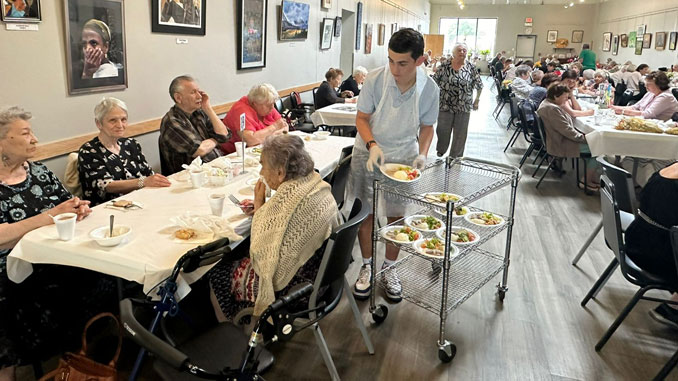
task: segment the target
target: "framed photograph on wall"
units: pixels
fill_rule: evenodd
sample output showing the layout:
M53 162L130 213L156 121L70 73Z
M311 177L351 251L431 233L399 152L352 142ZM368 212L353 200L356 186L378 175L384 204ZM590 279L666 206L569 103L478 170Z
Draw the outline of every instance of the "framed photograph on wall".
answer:
M357 5L356 17L356 21L355 50L360 50L361 45L362 33L362 12L363 6L362 2L358 2Z
M628 47L633 48L637 45L637 38L636 31L632 31L629 33L628 42Z
M655 47L656 50L664 50L666 46L666 41L667 33L665 32L657 32L656 34Z
M384 45L385 35L385 24L378 24L378 45L380 46Z
M321 7L327 9L331 8L332 6L332 0L321 0Z
M652 36L652 34L650 33L645 33L642 37L642 45L643 49L647 49L651 48Z
M334 19L330 18L324 18L322 23L321 30L321 43L320 50L326 50L331 48L334 26Z
M646 25L642 24L637 27L636 32L637 39L642 39L642 38L645 33L646 29Z
M557 40L558 35L558 31L556 30L548 30L547 35L547 42L550 43L555 43Z
M127 88L127 74L124 21L124 0L66 0L64 3L67 56L66 54L69 94L77 94L121 90Z
M34 23L41 22L41 9L40 4L41 0L23 0L19 1L11 0L0 0L2 7L0 14L0 19L3 21L8 23L12 22L21 23Z
M612 32L607 32L603 34L603 40L602 51L610 51L611 47Z
M676 50L676 46L678 38L678 32L670 32L669 43L669 50Z
M194 0L152 0L152 20L151 24L152 28L152 32L161 33L177 34L200 35L204 36L206 33L205 20L206 22L206 0L192 1Z
M365 33L365 54L371 54L372 45L373 29L373 24L366 24Z
M335 20L334 33L334 37L339 37L341 36L342 24L342 18L340 17L336 17Z
M310 6L309 4L283 0L281 6L281 11L279 39L282 41L299 40L307 40Z
M266 67L266 45L267 5L267 0L237 0L237 16L238 20L237 35L237 70Z
M617 55L618 53L619 41L619 37L618 35L614 35L612 39L612 55Z
M583 41L583 37L584 31L582 30L573 30L572 35L572 43L580 43Z
M628 46L628 36L629 35L623 34L621 35L620 36L620 43L621 47L625 47L624 48Z
M393 35L397 30L398 32L398 24L396 23L392 23L391 26L391 35Z
M643 46L642 41L637 41L635 47L635 52L634 50L635 55L642 55Z

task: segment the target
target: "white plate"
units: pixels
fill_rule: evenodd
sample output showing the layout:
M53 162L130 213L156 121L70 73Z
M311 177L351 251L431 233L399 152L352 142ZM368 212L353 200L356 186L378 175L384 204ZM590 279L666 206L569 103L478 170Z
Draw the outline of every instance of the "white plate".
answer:
M457 194L445 192L428 192L430 193L426 193L422 196L424 197L424 201L428 202L445 207L446 207L446 202L438 201L437 197L443 194L447 194L447 195L456 197L457 198L456 202L461 199L463 197Z
M444 251L438 252L441 254L437 255L438 251L435 251L436 254L425 251L428 249L423 249L421 246L423 242L430 238L425 239L421 239L414 242L413 245L414 249L419 253L425 256L438 259L444 259ZM456 257L459 253L459 249L452 244L450 247L450 259Z
M490 225L477 223L471 220L474 216L480 215L484 213L482 212L471 212L473 213L469 213L463 217L470 223L478 226L489 227L498 227L504 224L505 220L500 216L495 214L493 215L500 219L499 223L494 225Z
M452 217L455 218L463 218L464 216L469 214L470 212L469 208L465 206L463 206L462 209L466 211L466 213L462 215L457 215L456 212L453 212ZM434 208L433 211L438 214L442 216L444 219L446 216L446 209L444 209Z
M433 232L441 228L431 229L425 229L413 226L413 221L419 219L427 217L431 217L437 220L441 225L441 227L445 227L445 224L439 219L433 216L425 215L412 215L414 216L407 217L405 220L405 224L412 228L422 232Z
M479 234L474 231L470 229L458 226L452 226L450 231L454 232L462 229L467 231L474 235L476 239L470 242L452 242L453 245L457 245L462 246L475 244L480 238ZM441 239L445 241L445 228L441 228L436 231L436 236Z
M401 180L394 177L388 174L387 171L390 171L395 170L399 167L405 166L411 168L411 166L403 164L393 163L386 163L379 167L380 171L388 178L398 182L409 183L414 182L420 179L421 177L421 173L418 169L414 169L418 174L418 175L415 179L411 180Z
M401 244L408 244L414 242L409 240L404 241L400 241L393 239L386 234L395 230L399 230L405 228L405 226L397 225L398 226L393 226L383 230L381 234L383 238L390 241ZM416 233L420 236L416 238L419 239L422 237L422 234L418 232Z

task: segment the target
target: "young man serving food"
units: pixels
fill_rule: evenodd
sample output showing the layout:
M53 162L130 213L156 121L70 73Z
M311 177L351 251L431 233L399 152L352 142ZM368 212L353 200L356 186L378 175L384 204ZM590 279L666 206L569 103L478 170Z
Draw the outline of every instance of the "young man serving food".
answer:
M388 64L369 73L364 83L357 106L356 126L358 131L354 146L349 181L349 195L357 197L371 205L373 194L373 179L389 181L377 167L386 163L397 163L423 170L426 163L426 156L434 134L433 125L438 118L439 88L420 66L425 60L423 54L424 40L421 34L409 27L395 33L390 39L388 53ZM360 228L358 237L363 258L363 265L353 291L357 298L364 299L370 296L372 248L371 239L373 216L369 215ZM384 274L386 295L393 302L400 302L402 288L395 269L391 266L397 259L399 251L397 246L387 245L383 268L388 268ZM389 222L395 221L399 216L398 206L387 200Z

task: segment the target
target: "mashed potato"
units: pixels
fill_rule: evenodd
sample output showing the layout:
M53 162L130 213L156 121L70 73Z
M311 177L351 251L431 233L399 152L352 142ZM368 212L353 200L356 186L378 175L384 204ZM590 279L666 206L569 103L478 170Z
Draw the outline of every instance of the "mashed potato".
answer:
M409 237L408 234L404 233L401 233L397 234L395 239L398 241L409 241Z
M393 177L400 180L405 180L405 181L409 179L407 174L405 171L399 170L394 173Z

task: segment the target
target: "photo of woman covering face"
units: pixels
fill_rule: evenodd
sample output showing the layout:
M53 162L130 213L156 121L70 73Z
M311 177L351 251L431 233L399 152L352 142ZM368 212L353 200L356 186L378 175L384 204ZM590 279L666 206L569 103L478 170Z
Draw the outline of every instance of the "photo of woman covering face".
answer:
M0 18L6 22L37 22L41 21L40 10L40 0L0 0L0 4L2 4L2 8L0 10Z
M81 41L83 60L83 69L81 78L99 78L114 77L118 76L118 68L110 60L108 56L111 40L111 35L110 30L104 22L95 19L91 19L85 23L82 32L82 37Z

